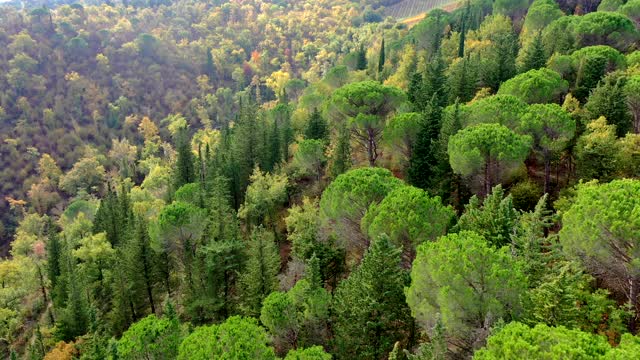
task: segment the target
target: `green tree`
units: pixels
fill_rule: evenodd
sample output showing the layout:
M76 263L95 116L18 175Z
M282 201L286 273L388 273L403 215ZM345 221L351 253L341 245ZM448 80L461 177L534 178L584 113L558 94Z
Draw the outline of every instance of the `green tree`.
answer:
M473 196L465 207L464 211L457 223L453 229L455 231L472 231L480 235L496 247L500 247L508 244L518 220L518 213L513 204L513 199L511 195L505 196L505 193L501 185L497 185L492 190L491 194L489 194L481 201L477 196Z
M334 297L333 308L335 316L334 323L335 338L337 342L338 350L342 357L353 359L383 359L392 348L395 342L406 338L406 334L412 327L412 321L406 302L403 289L407 282L407 275L400 266L400 250L392 245L388 238L383 235L373 241L366 253L362 262L351 274L348 278L339 284Z
M385 59L385 45L384 38L383 36L381 43L380 51L379 55L378 68L378 77L380 77L384 69Z
M274 240L273 233L262 228L255 228L252 232L247 251L247 260L245 268L240 277L240 290L243 307L244 312L249 315L258 315L263 301L270 293L277 290L278 284L277 274L279 273L281 262L280 256Z
M123 334L117 345L118 357L122 359L175 359L178 354L178 348L183 338L183 333L178 318L167 313L165 317L159 318L154 315L150 315L135 323L128 329Z
M619 144L616 140L615 125L608 125L604 117L602 117L587 124L586 132L578 139L576 146L576 165L578 178L586 180L597 179L607 181L613 178L618 171L617 156L619 152Z
M607 76L605 80L596 87L590 94L585 107L589 114L591 119L596 119L601 116L605 117L608 123L616 126L616 133L618 137L622 137L630 130L632 130L632 121L627 104L627 98L624 89L624 84L623 79L615 79L611 76Z
M372 239L376 238L383 234L387 235L392 243L397 247L402 248L405 254L409 254L408 263L413 260L415 247L426 241L432 241L446 234L448 229L454 218L455 214L452 208L443 206L440 197L431 197L423 190L410 186L403 186L391 191L379 204L372 203L362 220L361 225L363 232Z
M313 111L307 123L304 134L305 139L314 140L327 140L329 135L327 125L325 120L322 116L317 107Z
M338 121L346 121L351 132L353 140L361 146L367 154L369 165L373 167L380 153L379 142L387 117L394 112L396 108L404 99L403 93L397 88L383 85L374 81L365 81L346 85L335 91L330 100L331 108Z
M574 119L563 108L556 104L535 104L530 106L527 112L522 118L520 130L533 138L533 149L542 156L545 168L544 187L544 193L550 192L550 180L551 160L566 148L575 135L576 129L576 124Z
M356 70L366 70L367 68L367 64L366 51L363 44L362 43L357 51L356 58Z
M633 249L637 247L638 229L640 229L639 218L635 215L640 208L639 198L640 188L640 182L635 180L623 179L604 184L588 183L578 187L576 197L572 205L563 217L563 227L560 233L560 241L566 252L580 258L589 270L613 278L625 279L619 283L618 292L625 294L629 302L630 309L634 312L630 324L630 329L635 330L640 309L638 298L640 291L640 269L638 265L638 259Z
M350 138L350 133L345 123L336 130L337 138L332 153L330 165L330 173L331 177L336 178L350 169L352 165Z
M276 215L278 209L287 199L287 192L288 180L286 175L273 174L261 172L259 168L256 167L250 179L251 183L247 188L245 196L245 201L238 212L239 218L246 220L248 224L258 225L263 224L269 226L273 226L277 220Z
M486 346L475 353L474 359L484 360L503 359L531 359L554 358L577 359L596 359L601 358L610 350L610 346L603 337L576 330L571 330L562 326L556 327L549 327L543 324L539 324L532 328L518 322L511 322L489 337Z
M258 323L256 319L247 317L233 316L218 325L204 326L196 328L194 332L185 338L179 346L179 351L176 343L176 349L178 353L177 359L182 360L232 359L276 360L274 349L268 346L269 339L265 330Z
M291 165L296 169L300 176L312 176L317 181L321 180L323 173L323 168L326 161L326 157L324 153L324 143L320 140L310 140L306 139L299 142L295 153L292 160Z
M411 271L411 285L406 291L408 303L416 320L426 331L431 332L440 315L450 342L467 352L474 348L488 335L489 329L497 319L517 317L520 307L520 298L524 293L527 283L522 264L511 257L508 248L497 249L489 245L486 239L474 232L464 231L457 234L450 234L441 238L435 242L426 242L418 247L418 253Z
M480 124L463 129L449 139L448 148L450 163L453 171L465 176L476 174L482 170L482 177L483 189L482 193L489 194L494 182L494 174L500 176L504 169L510 165L521 163L530 151L531 141L530 136L518 135L503 125L495 124Z
M323 193L320 202L320 217L324 227L331 229L336 234L338 239L345 248L358 258L368 246L368 239L360 233L360 223L362 218L371 204L380 202L389 192L401 186L402 181L394 177L389 170L381 168L358 168L338 176L327 188Z
M544 68L546 66L548 57L546 53L542 39L542 33L538 31L538 33L533 40L526 49L521 71L522 72L527 72L533 70Z
M506 126L514 131L520 123L520 119L526 112L528 108L527 104L518 97L510 95L497 95L487 97L474 101L461 109L462 116L462 125L465 126L487 123L497 123Z
M146 302L150 308L152 314L156 313L154 297L154 290L160 281L156 265L158 261L157 254L153 251L147 225L146 219L139 215L135 222L135 232L133 239L127 247L128 253L127 263L128 277L129 281L136 285L131 287L138 292L138 298L146 298Z
M194 157L190 141L186 127L180 129L176 135L176 147L177 155L175 169L175 178L174 182L175 190L186 184L193 183L196 179L194 164Z
M286 354L285 360L331 360L332 356L324 351L324 349L320 346L314 346L308 348L291 350Z
M510 95L515 96L530 104L535 103L546 103L558 99L562 93L566 92L568 88L568 83L555 71L546 68L542 68L537 70L530 70L524 73L518 75L504 82L500 87L497 94L500 95Z
M640 134L640 75L634 75L629 78L624 86L624 90L627 102L628 107L633 117L633 132L636 134ZM638 6L640 9L640 4Z
M442 108L436 104L436 98L434 95L423 113L420 127L409 164L408 175L409 182L415 186L424 189L429 189L436 171L437 161L435 144L440 132L442 119Z
M390 119L385 128L383 136L386 142L390 143L395 150L400 154L405 164L409 162L413 155L413 152L422 123L422 115L414 112L397 114Z

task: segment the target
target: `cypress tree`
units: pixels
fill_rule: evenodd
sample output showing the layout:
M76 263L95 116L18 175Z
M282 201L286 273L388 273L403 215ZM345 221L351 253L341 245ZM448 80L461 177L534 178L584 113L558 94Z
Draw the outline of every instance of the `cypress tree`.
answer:
M445 90L446 78L445 74L446 68L446 64L444 61L440 52L438 52L435 56L433 61L430 64L427 70L425 80L426 94L425 92L426 99L436 98L434 100L436 105L443 108L447 105L447 95Z
M539 31L532 43L528 47L526 52L525 57L523 64L522 73L533 69L538 69L542 68L546 66L547 58L542 39L542 35Z
M177 152L176 171L174 183L175 189L178 189L182 186L189 183L193 183L195 179L194 156L191 147L186 127L179 130L178 134L176 136L176 148Z
M284 101L283 105L282 118L281 117L282 125L281 135L282 143L282 159L288 161L290 156L289 152L289 148L290 144L294 141L294 134L293 129L291 123L291 109L288 103Z
M460 34L459 44L458 49L458 57L464 57L465 43L466 39L467 23L469 19L470 15L470 1L467 0L465 10L461 17Z
M151 247L151 241L149 236L147 222L142 216L138 216L135 221L135 234L129 250L130 257L128 263L129 274L127 277L132 284L132 288L140 294L139 298L146 298L145 302L149 305L152 314L156 312L154 297L154 289L159 281L155 264L158 261L157 256Z
M378 65L378 75L380 78L380 75L383 71L384 70L385 58L385 44L384 37L383 37L381 42L381 46L380 51Z
M269 143L269 159L265 167L265 170L271 172L278 163L282 160L281 153L281 144L280 140L281 134L278 125L278 120L276 117L273 121L272 129L269 135L270 138Z
M423 117L423 123L418 134L414 150L411 158L408 173L409 183L425 190L429 190L436 170L437 159L435 155L436 149L435 141L439 135L441 125L442 109L437 104L436 96L434 95L428 105Z
M58 317L57 328L57 337L64 341L70 341L87 332L87 326L89 318L88 309L85 298L82 293L81 283L78 278L76 271L76 263L71 254L71 250L68 244L65 244L64 250L65 254L65 275L67 278L67 293L66 306Z
M352 165L350 149L350 136L349 131L345 124L338 130L337 139L337 143L334 149L333 154L331 160L330 175L334 178L343 173L347 171Z
M216 78L217 74L216 75L216 70L211 51L212 50L211 48L207 48L207 60L205 68L205 73L209 78L210 84L214 86Z
M367 69L367 65L366 52L363 44L361 44L357 53L356 66L356 70L365 70Z
M47 271L52 290L56 288L58 281L58 279L61 274L61 250L62 252L59 236L52 221L50 219L48 226L48 239L46 248L47 256ZM53 290L52 293L56 293Z
M119 208L117 195L113 189L111 184L107 183L107 192L104 197L100 200L100 204L95 216L92 230L94 234L105 232L107 240L114 248L122 242L120 238L121 232L119 228L119 218L121 215L118 208Z
M305 139L316 140L326 140L328 136L328 128L326 123L322 116L316 107L315 107L308 121L307 126L304 133Z

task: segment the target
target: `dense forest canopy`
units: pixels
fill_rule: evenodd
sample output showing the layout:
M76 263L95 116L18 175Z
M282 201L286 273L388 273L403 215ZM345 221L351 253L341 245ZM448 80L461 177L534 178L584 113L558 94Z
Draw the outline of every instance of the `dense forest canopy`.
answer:
M0 357L14 359L545 359L636 359L640 351L640 242L640 0L467 0L436 10L442 2L318 0L270 1L129 0L125 1L13 1L0 5L0 241L4 255L0 263ZM432 9L420 22L412 17L418 5ZM392 18L388 13L406 14L412 18Z

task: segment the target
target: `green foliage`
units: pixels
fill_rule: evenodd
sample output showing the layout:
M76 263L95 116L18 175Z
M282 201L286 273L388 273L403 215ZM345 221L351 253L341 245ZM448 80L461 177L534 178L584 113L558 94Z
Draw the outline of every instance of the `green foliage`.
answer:
M640 188L640 182L628 179L623 179L604 184L590 183L578 186L577 195L572 206L563 216L563 227L560 233L560 241L564 249L570 254L581 257L587 267L593 271L603 272L608 276L618 277L627 280L620 283L618 291L627 295L631 309L637 317L638 309L638 292L640 288L638 273L638 260L633 250L637 245L639 224L636 214L640 207L638 203Z
M182 340L182 332L180 324L177 318L165 317L159 318L154 315L150 315L133 324L122 336L118 343L118 354L120 359L154 359L175 358L178 353L178 347Z
M518 97L510 95L497 95L480 99L471 103L467 106L463 108L464 119L461 125L466 126L487 123L497 123L505 126L513 130L517 127L520 122L520 118L525 114L528 108L527 104Z
M299 142L296 152L294 154L292 161L292 166L296 168L298 176L311 176L317 180L318 180L322 177L323 167L326 162L326 157L324 151L325 143L321 140L312 140L306 139Z
M610 347L603 337L576 330L570 330L564 327L549 327L543 324L539 324L532 328L517 322L513 322L505 326L489 337L486 347L475 353L474 359L486 360L493 359L553 358L576 359L594 359L601 358L609 351Z
M266 332L258 323L256 319L247 317L233 316L221 324L199 327L182 341L178 351L177 344L175 349L178 353L177 360L232 359L276 360L276 357L272 348L268 346L268 338Z
M576 147L576 162L578 173L578 177L585 180L598 179L605 181L612 179L619 168L616 161L619 150L619 144L616 142L615 125L607 125L605 117L601 117L587 124L586 132L578 139Z
M412 157L414 148L417 140L418 134L422 125L422 114L412 112L399 114L390 119L387 124L384 131L384 139L393 146L394 150L398 152L402 157L404 162L408 162Z
M500 176L508 167L522 162L530 150L531 142L531 136L518 135L505 126L497 124L480 124L463 129L449 139L448 148L450 164L453 171L464 176L476 175L483 171L483 193L488 194L495 181L493 174Z
M389 170L381 168L358 168L350 171L337 177L324 191L320 201L320 217L324 227L328 227L338 234L338 239L346 248L362 253L366 247L366 241L360 233L360 221L371 204L380 202L391 191L401 186L402 181L394 177Z
M330 100L331 111L339 121L346 121L352 133L352 138L366 151L370 166L374 166L376 160L379 155L378 145L387 116L395 111L396 107L404 100L404 94L397 88L383 85L374 81L365 81L345 85L334 92Z
M536 70L530 70L522 74L516 76L508 80L501 85L497 95L512 95L517 97L528 103L545 103L559 99L560 95L567 91L568 87L567 81L563 80L558 72L544 68Z
M411 271L411 285L406 291L408 303L416 320L426 331L431 332L437 321L440 313L447 335L460 341L463 348L470 349L477 340L486 336L485 331L499 318L517 318L521 305L521 298L527 286L527 279L523 271L523 264L511 257L508 248L497 249L489 245L486 239L474 232L464 231L457 234L450 234L441 238L435 242L426 242L418 247L418 252Z
M512 195L506 195L501 185L498 185L492 189L492 193L488 195L481 201L476 195L471 198L459 220L453 229L455 231L473 231L480 235L496 247L500 247L508 244L512 233L518 219L518 212L514 207Z
M279 253L275 243L273 233L260 227L253 229L246 253L247 261L240 278L240 289L243 301L243 312L249 315L258 315L264 299L271 293L277 289L278 285L277 275L280 269L281 261Z
M374 240L365 255L359 267L353 271L347 279L341 282L336 290L333 304L334 318L334 329L339 353L345 358L360 359L377 359L381 358L390 351L394 343L404 338L404 333L413 325L402 288L407 284L407 274L400 266L400 250L392 245L388 238L383 235Z
M616 133L618 137L624 136L632 127L632 122L628 107L626 103L627 101L623 79L616 79L609 75L606 79L595 88L591 93L585 106L589 114L591 119L596 119L601 116L605 117L608 123L616 126Z
M385 233L394 245L412 253L416 246L426 241L433 240L446 234L448 228L454 218L455 214L451 208L443 206L439 197L430 197L426 191L410 186L403 186L392 191L378 204L374 203L370 206L362 220L361 225L364 233L374 239Z
M322 347L318 346L314 346L309 348L290 350L284 360L331 360L332 356L326 353Z
M309 118L304 134L305 139L312 140L326 140L329 134L326 122L319 111L318 108L314 108L313 112Z
M245 201L238 212L239 218L244 219L250 224L260 224L262 223L269 224L275 221L274 217L277 210L287 200L287 192L288 180L286 175L273 174L261 172L259 168L255 168L253 173L250 179L251 183L248 187L245 196Z

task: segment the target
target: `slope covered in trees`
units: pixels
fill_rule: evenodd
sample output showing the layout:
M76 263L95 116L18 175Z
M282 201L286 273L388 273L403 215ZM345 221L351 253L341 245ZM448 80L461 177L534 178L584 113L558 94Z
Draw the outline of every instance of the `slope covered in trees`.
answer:
M167 3L108 3L0 10L0 137L3 234L9 252L0 262L0 357L15 359L516 359L528 358L635 359L640 348L640 261L637 251L640 234L640 69L638 1L470 1L451 13L437 9L411 29L379 15L386 2L354 3L346 1L204 2L186 0Z

